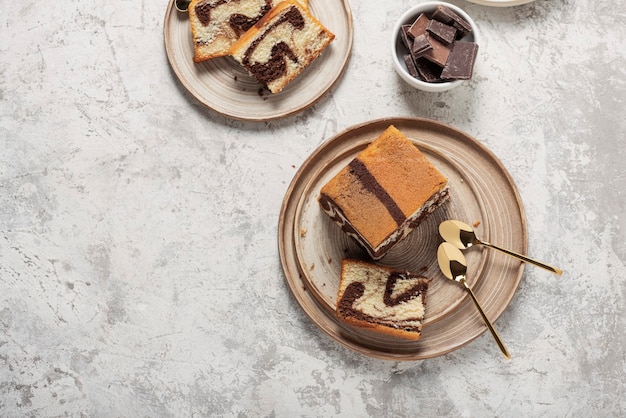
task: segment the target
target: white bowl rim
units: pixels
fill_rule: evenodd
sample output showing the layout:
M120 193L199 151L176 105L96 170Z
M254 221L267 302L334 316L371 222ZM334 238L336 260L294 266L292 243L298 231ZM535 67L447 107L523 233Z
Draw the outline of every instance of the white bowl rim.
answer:
M472 28L473 43L479 44L480 40L480 36L477 25L474 21L466 12L456 5L440 1L426 1L410 8L403 13L394 26L393 33L391 40L391 50L392 60L395 70L405 82L413 87L429 92L443 92L451 89L463 83L466 80L458 80L435 83L430 83L423 81L411 76L400 62L400 58L397 53L397 45L399 41L400 32L402 25L408 23L411 18L416 18L420 13L434 10L439 4L449 8L467 21Z

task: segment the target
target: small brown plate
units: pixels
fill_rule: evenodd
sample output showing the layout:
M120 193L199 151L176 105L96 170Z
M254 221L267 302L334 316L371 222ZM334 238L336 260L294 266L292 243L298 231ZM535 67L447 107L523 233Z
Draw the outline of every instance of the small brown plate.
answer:
M279 219L279 252L286 281L294 296L311 320L334 340L360 353L389 360L417 360L439 356L463 346L482 334L486 329L471 300L461 286L446 279L438 269L436 251L441 240L437 226L446 219L458 219L474 225L478 235L485 240L520 253L526 253L527 235L524 208L514 182L500 161L485 147L475 139L452 127L430 120L414 118L394 118L377 120L353 127L329 139L310 155L296 174L285 195ZM346 257L367 260L365 252L341 231L320 208L317 200L321 187L392 123L405 134L449 180L451 198L381 260L379 264L412 271L432 279L428 292L426 314L421 340L415 341L402 340L347 325L337 319L334 313L341 269L341 260ZM465 251L468 263L468 280L489 318L494 321L502 314L512 299L521 279L524 265L516 259L480 246Z
M174 0L171 0L166 11L164 26L165 48L170 65L182 85L202 104L219 113L234 119L253 121L266 121L285 117L303 110L317 102L323 95L329 91L342 75L350 57L353 41L353 24L350 6L347 0L310 0L308 4L311 12L322 24L335 34L335 38L322 54L278 94L272 94L265 90L231 57L216 58L200 63L193 63L193 42L187 13L178 12L174 6Z

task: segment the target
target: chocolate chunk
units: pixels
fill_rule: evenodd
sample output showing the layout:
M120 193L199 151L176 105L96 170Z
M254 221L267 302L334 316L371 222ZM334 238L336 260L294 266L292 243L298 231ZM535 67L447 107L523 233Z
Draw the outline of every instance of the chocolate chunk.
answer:
M437 82L441 81L441 74L442 70L441 67L424 58L421 58L416 61L415 65L421 79L427 82Z
M410 51L412 48L413 41L413 37L414 36L409 33L410 25L402 25L401 32L401 39L404 46Z
M457 29L449 25L433 19L431 19L427 27L427 30L432 36L436 38L440 41L446 44L450 44L456 39Z
M436 64L442 67L446 64L450 51L451 45L447 45L439 41L433 37L427 37L433 49L426 51L423 55L423 57Z
M477 55L478 45L472 42L468 42L456 41L453 45L446 63L442 71L441 76L442 79L460 79L465 80L470 79L473 73L473 69L476 56Z
M433 49L433 48L426 35L420 35L414 39L412 47L410 50L413 59L416 59L422 56L427 52Z
M449 8L440 4L433 13L431 18L452 26L459 31L459 36L463 36L468 33L472 30L470 24L461 17Z
M427 33L426 29L430 20L426 15L421 14L414 22L409 29L408 33L415 38L422 34L426 34Z
M412 77L419 78L419 75L417 70L415 64L413 57L409 54L406 54L403 56L405 64L409 73Z
M401 41L407 50L403 54L402 58L410 75L427 82L438 82L470 79L473 73L473 68L477 54L478 45L473 42L460 41L464 35L471 31L470 24L449 8L444 6L438 6L433 14L420 14L412 23L401 25ZM454 46L459 42L463 43L457 47Z
M457 14L447 7L442 5L438 5L435 10L432 14L431 18L439 21L443 23L450 24L454 21L453 14Z

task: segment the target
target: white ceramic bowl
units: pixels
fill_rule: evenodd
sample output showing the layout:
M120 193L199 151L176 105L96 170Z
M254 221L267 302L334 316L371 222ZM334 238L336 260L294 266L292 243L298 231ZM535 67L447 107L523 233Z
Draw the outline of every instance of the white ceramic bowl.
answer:
M413 87L423 91L432 92L443 92L460 85L464 80L458 80L442 82L425 82L410 75L404 62L403 57L406 51L401 38L401 31L402 25L413 23L422 12L428 15L434 11L439 4L447 7L464 19L470 24L472 31L466 35L462 40L479 44L480 38L477 26L471 17L464 11L457 6L445 2L433 1L428 1L415 6L406 11L400 18L395 25L392 33L391 48L392 61L394 68L399 75L405 82Z

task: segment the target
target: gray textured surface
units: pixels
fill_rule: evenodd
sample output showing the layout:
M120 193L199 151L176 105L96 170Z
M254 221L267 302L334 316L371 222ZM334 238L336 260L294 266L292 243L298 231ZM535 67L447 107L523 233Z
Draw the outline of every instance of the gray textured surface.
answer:
M626 74L624 1L540 0L528 5L501 9L455 1L476 19L483 37L474 81L449 93L429 94L410 91L392 71L387 42L394 20L414 1L353 2L355 37L352 59L342 81L316 106L288 119L264 124L235 122L204 109L182 89L167 65L162 30L167 1L0 1L0 416L333 416L622 416L626 415L625 247L626 171L624 164ZM421 362L395 363L362 357L332 342L304 315L284 284L276 242L278 213L284 192L300 164L322 141L351 125L386 116L424 116L454 125L481 140L502 160L518 185L527 212L530 255L564 268L562 279L531 266L526 269L519 291L497 326L512 353L512 361L501 360L488 333L447 356Z

